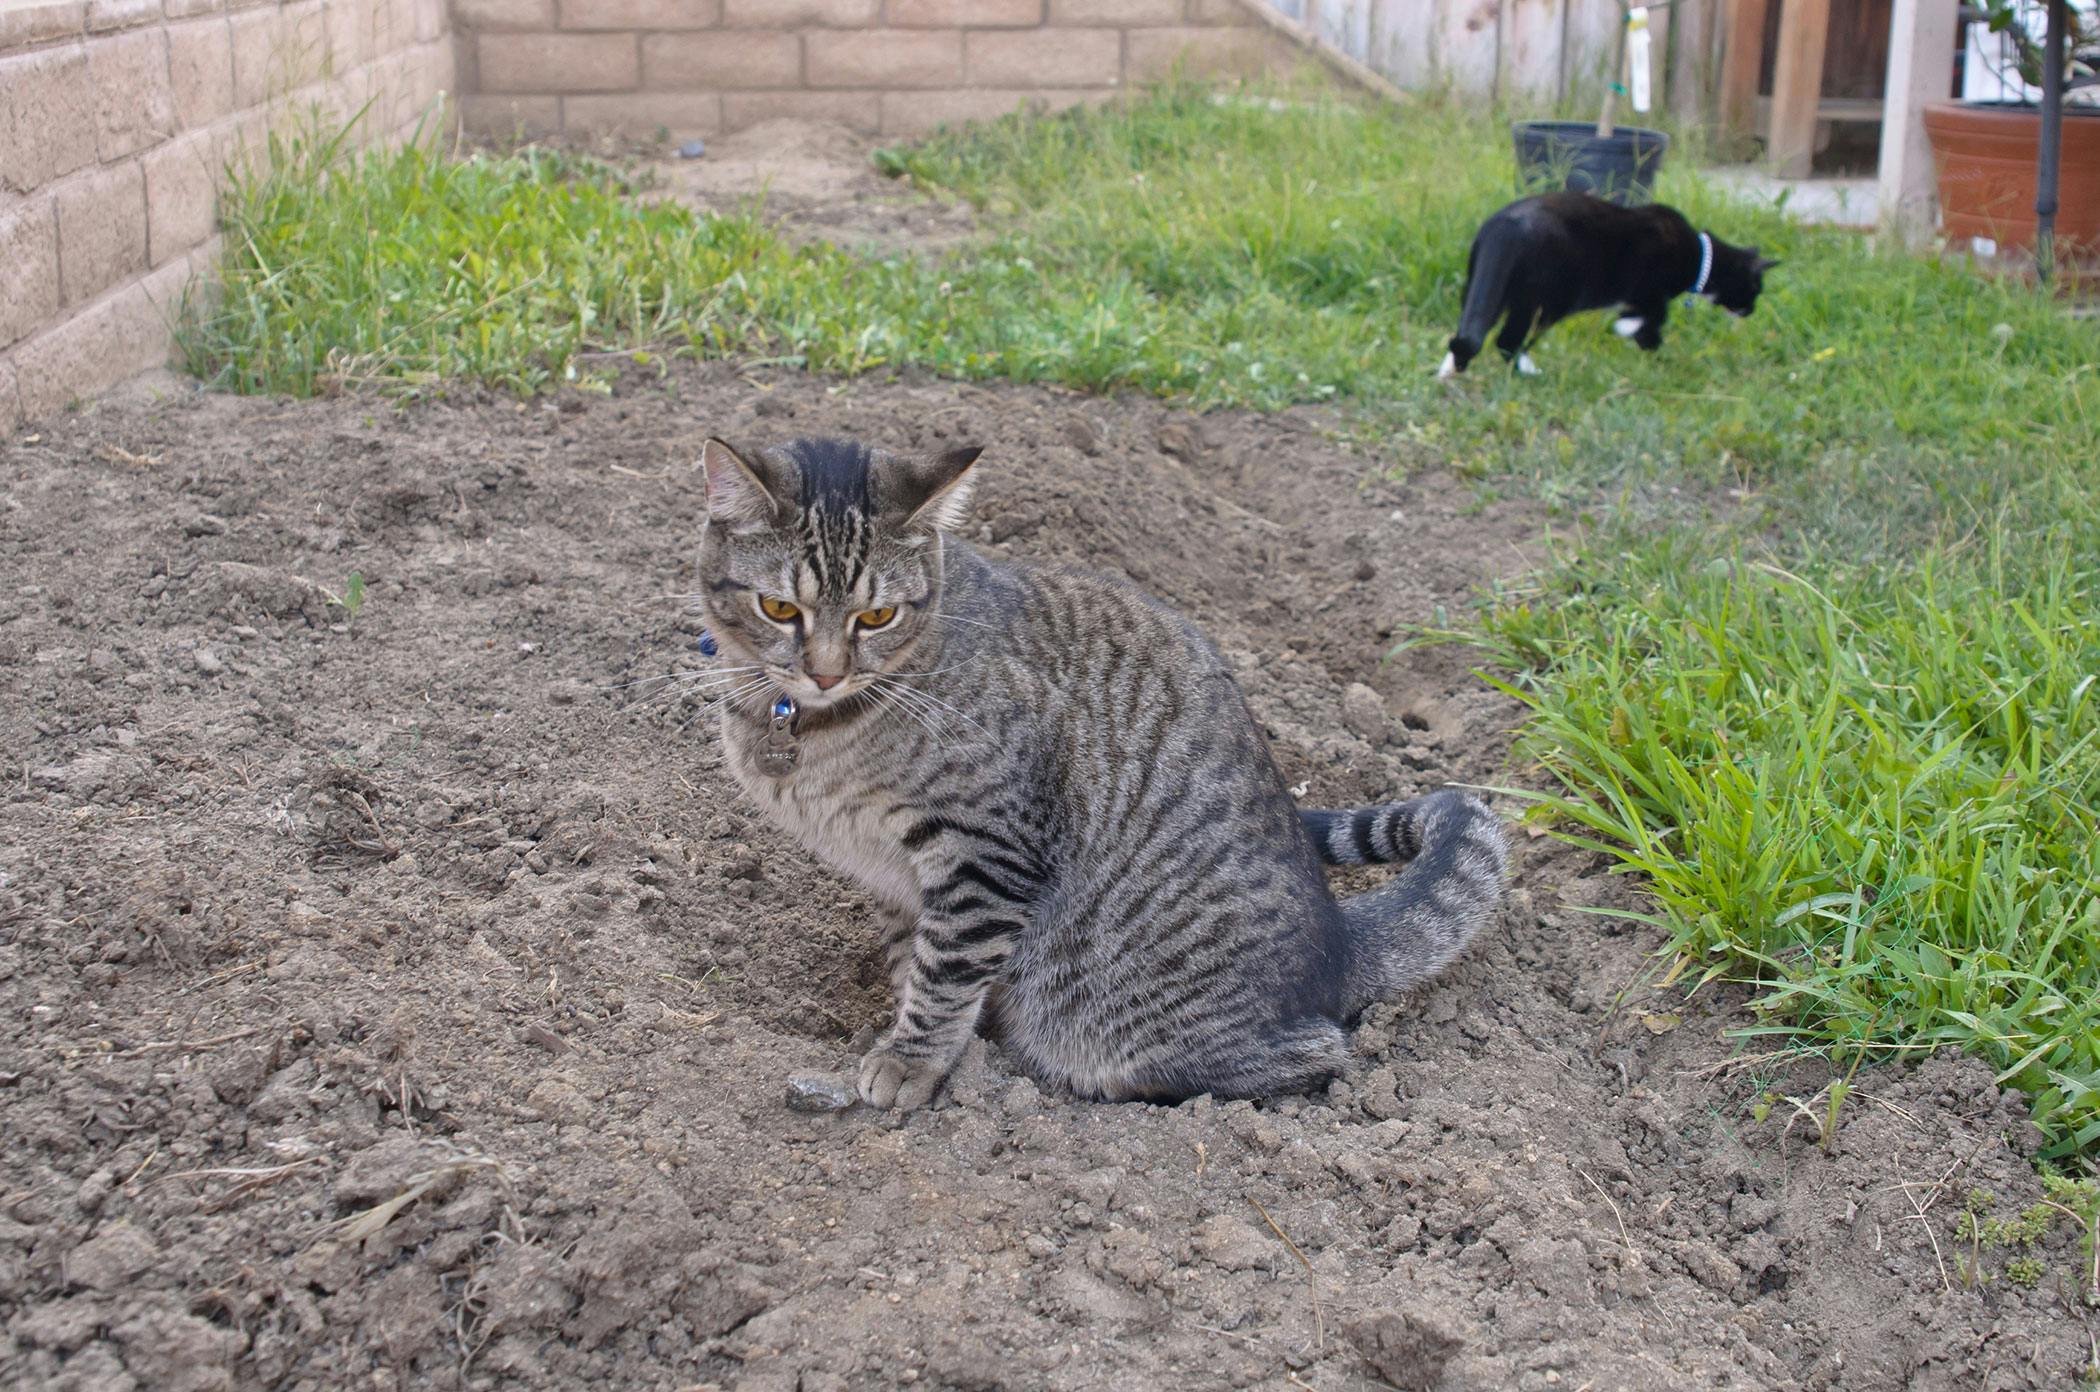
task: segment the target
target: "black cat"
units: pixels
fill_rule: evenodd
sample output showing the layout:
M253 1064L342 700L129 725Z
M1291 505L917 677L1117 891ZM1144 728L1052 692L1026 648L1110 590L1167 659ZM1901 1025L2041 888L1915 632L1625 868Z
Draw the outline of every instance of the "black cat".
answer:
M1437 375L1447 378L1465 370L1498 319L1504 322L1495 344L1520 373L1538 373L1525 348L1537 335L1574 312L1620 307L1614 329L1650 352L1660 347L1669 301L1680 295L1703 296L1739 317L1750 315L1761 290L1764 272L1780 263L1761 257L1755 247L1737 247L1693 228L1682 214L1662 204L1626 208L1585 193L1560 192L1527 197L1502 208L1482 225L1471 246L1461 321Z

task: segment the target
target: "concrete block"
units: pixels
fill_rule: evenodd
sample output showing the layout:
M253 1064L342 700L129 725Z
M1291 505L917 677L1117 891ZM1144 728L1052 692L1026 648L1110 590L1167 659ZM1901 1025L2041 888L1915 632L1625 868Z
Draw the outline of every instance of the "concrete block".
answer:
M78 37L85 29L85 0L27 0L27 2L0 6L0 53L64 38Z
M255 106L289 91L278 56L281 45L280 11L273 6L233 14L229 17L234 85L234 109L239 110Z
M1184 20L1184 0L1048 0L1048 21L1054 25L1112 25L1126 27L1146 25L1178 25Z
M555 25L555 0L452 0L452 19L459 28L479 31L523 31L534 32L552 29Z
M1126 80L1134 82L1163 78L1179 66L1190 77L1252 78L1292 70L1303 63L1297 52L1264 30L1247 28L1177 26L1127 31Z
M104 36L87 43L89 73L95 85L99 152L102 161L119 159L167 139L176 129L166 32L157 28Z
M854 27L871 25L880 21L880 0L723 0L723 23L740 27L779 28L811 26Z
M719 24L721 16L721 0L558 0L560 27L570 30L679 30L712 28Z
M143 173L135 160L99 169L62 184L56 192L61 300L67 306L90 301L112 285L142 273L147 267L147 230Z
M196 247L212 236L217 226L217 189L223 158L219 139L210 131L193 131L148 153L143 160L146 196L149 263L156 268Z
M812 30L804 34L807 85L816 88L863 88L878 89L952 87L962 84L962 34L955 30L902 30L856 32Z
M578 93L630 90L639 84L640 72L637 37L631 34L483 34L476 39L481 88L484 93Z
M642 38L644 86L658 90L788 88L802 85L802 38L792 32L716 30L689 34L654 34Z
M225 17L213 16L168 25L167 34L171 93L178 127L192 129L210 124L233 110L234 91L232 34Z
M888 0L884 18L889 25L900 27L968 27L972 28L1033 27L1044 19L1044 0Z
M50 416L128 375L130 356L118 341L116 322L106 304L58 324L18 346L13 355L21 408L26 421L33 423Z
M973 31L965 35L965 75L969 85L999 88L1114 86L1120 81L1122 66L1122 33L1112 28L1042 28L1021 32Z
M4 435L16 429L24 420L16 373L11 361L4 356L0 356L0 435Z
M53 318L61 305L55 206L50 198L39 198L0 213L0 349L21 340Z
M0 59L0 187L26 193L97 161L99 121L96 94L83 44L72 44Z
M160 21L163 16L161 0L87 0L85 14L85 28L90 34L113 32Z

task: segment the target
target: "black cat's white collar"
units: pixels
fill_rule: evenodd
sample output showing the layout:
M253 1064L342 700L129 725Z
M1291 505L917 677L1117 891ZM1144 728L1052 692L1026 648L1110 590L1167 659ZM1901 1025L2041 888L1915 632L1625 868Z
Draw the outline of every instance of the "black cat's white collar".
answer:
M1701 252L1701 261L1698 276L1694 285L1688 293L1687 300L1698 297L1704 293L1711 274L1713 263L1713 245L1709 234L1702 231L1697 234Z

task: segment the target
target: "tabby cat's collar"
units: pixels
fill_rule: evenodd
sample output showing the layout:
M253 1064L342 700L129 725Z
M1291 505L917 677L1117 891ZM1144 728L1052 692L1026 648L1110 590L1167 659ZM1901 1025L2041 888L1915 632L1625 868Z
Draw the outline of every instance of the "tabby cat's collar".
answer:
M842 701L819 709L805 709L791 696L782 692L775 695L767 707L764 719L766 731L759 747L758 761L761 771L775 778L784 777L793 771L799 761L801 742L811 734L856 719L870 708L865 693L856 693Z

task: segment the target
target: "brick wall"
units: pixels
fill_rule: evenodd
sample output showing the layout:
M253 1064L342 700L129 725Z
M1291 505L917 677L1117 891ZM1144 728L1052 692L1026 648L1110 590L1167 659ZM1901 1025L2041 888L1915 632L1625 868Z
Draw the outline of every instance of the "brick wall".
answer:
M454 83L454 57L445 0L0 0L0 431L34 419L169 358L169 323L184 289L216 256L216 197L227 162L263 148L268 133L315 109L337 122L370 103L359 129L365 139L399 139Z
M1297 66L1304 56L1247 12L1248 0L451 0L458 39L462 114L468 129L499 136L550 131L710 134L781 116L834 119L876 134L914 134L945 122L994 117L1026 104L1053 109L1106 98L1127 85L1166 75L1178 62L1197 76L1251 76Z

